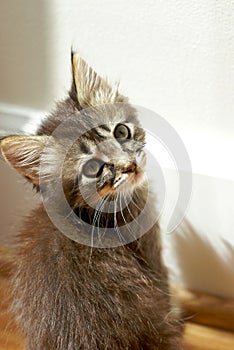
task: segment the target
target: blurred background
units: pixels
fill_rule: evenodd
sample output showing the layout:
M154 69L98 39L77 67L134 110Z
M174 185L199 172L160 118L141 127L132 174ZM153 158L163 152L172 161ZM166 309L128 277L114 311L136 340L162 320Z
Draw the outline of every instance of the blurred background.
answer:
M233 58L234 46L234 1L177 0L173 1L147 0L110 1L106 0L52 0L48 1L16 0L11 1L1 0L0 8L0 132L33 132L42 117L54 106L54 102L65 96L71 82L70 51L72 47L79 52L100 75L110 77L112 81L121 80L121 92L130 97L131 102L149 108L163 117L176 129L184 143L191 159L193 171L193 188L191 201L184 221L173 234L163 234L165 249L164 257L174 282L183 286L219 295L234 297L234 163L233 159L234 145L234 117L233 98L234 62ZM24 181L2 161L0 161L0 244L9 244L22 223L22 217L39 201L38 197ZM176 197L176 171L165 163L164 172L168 188L168 202Z

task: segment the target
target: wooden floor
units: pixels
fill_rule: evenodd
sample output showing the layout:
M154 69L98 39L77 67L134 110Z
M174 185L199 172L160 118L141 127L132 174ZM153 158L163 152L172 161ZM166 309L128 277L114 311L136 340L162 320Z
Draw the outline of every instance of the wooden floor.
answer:
M234 350L234 335L230 333L199 325L191 323L188 323L186 328L185 337L185 344L184 349L187 350ZM24 350L24 342L22 338L19 333L13 325L9 325L10 319L8 318L0 317L0 350Z
M181 289L177 289L174 293L178 301L185 310L185 316L188 320L186 324L184 339L184 350L234 350L234 301L223 299L219 297L210 296ZM7 300L8 294L7 290L9 286L8 277L9 272L7 268L7 264L1 265L1 258L0 260L0 350L24 350L24 340L16 326L11 316L7 311L9 303Z
M234 333L216 328L194 323L190 321L186 325L186 329L184 339L185 344L184 348L187 350L234 350ZM0 312L0 350L24 350L24 344L23 337L21 336L14 323L11 316L7 312L8 303L3 301L6 297L5 292L7 289L7 280L0 278L0 285L1 283L0 292L1 307Z

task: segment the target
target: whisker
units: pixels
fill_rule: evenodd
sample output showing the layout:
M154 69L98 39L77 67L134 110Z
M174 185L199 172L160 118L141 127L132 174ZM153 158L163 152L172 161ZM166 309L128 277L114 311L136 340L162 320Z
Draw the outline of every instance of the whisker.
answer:
M103 213L102 212L103 209L107 201L109 195L108 195L104 197L103 200L101 208L99 208L99 213L97 226L98 232L98 237L100 243L101 241L102 235L100 235L100 220Z
M104 198L102 198L98 204L96 209L95 212L92 223L91 226L92 224L91 239L91 246L89 260L89 265L90 267L92 254L93 250L94 236L95 222L96 224L98 209L101 207L103 200L104 202Z
M117 196L117 197L114 202L114 227L116 231L121 242L121 243L125 243L125 244L127 243L125 239L122 235L121 231L120 230L117 223L117 212L116 205L119 197L119 193Z
M127 211L128 209L129 214L133 220L133 222L135 222L137 226L142 227L140 228L144 229L139 222L139 220L136 220L136 218L132 213L130 209L126 199L124 195L123 193L123 195L125 202Z
M142 209L142 208L139 207L136 203L133 198L133 197L132 195L131 202L141 213Z
M134 232L130 229L129 224L126 220L126 219L123 212L122 203L120 203L120 212L126 226L128 231L129 231L130 235L135 239Z
M132 213L130 209L126 198L124 194L123 195L124 200L126 207L126 208L128 211L128 212L133 220L135 220L135 218Z
M102 233L101 238L104 237L107 229L109 220L108 221L109 215L111 215L109 212L110 207L112 203L110 201L109 203L106 217L106 224L103 234ZM107 202L111 195L109 193L106 198L106 202Z

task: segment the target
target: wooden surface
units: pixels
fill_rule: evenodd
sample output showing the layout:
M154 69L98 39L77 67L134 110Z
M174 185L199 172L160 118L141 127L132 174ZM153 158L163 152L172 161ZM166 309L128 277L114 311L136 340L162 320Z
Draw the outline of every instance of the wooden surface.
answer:
M219 297L207 295L182 289L173 289L173 293L183 308L187 319L184 338L184 350L234 350L234 333L230 331L234 329L234 301L224 299ZM11 258L8 250L0 247L0 350L24 350L24 341L11 316L7 311L9 304L9 284L10 262Z
M191 291L186 289L178 288L174 288L174 293L178 302L183 306L184 312L185 317L190 318L194 324L195 323L206 325L229 331L234 331L234 299L227 299L220 297L212 295L208 295L200 292Z
M187 323L186 327L186 331L184 336L185 346L185 350L234 350L234 333L225 331L210 327L193 323Z
M24 345L23 338L20 333L15 324L12 317L7 311L9 304L8 292L9 284L6 278L0 278L0 350L24 350Z
M184 339L185 343L184 350L234 350L234 334L232 333L193 323L186 323L186 329ZM3 309L4 312L0 314L0 350L24 350L24 343L23 338L20 333L15 326L10 316L6 315Z

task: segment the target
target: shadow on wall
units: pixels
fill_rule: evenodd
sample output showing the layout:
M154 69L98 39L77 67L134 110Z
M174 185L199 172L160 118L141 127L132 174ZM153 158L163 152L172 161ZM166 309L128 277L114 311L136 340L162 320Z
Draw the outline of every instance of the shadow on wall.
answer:
M234 247L228 242L222 238L220 238L219 251L217 249L217 241L215 245L212 242L212 236L210 240L206 239L205 235L196 231L196 230L188 221L184 220L175 234L171 237L177 263L180 274L180 278L184 286L195 290L199 290L205 292L217 294L221 296L234 298L234 272L233 268L234 264Z
M49 21L52 16L49 16L50 8L49 2L43 1L31 1L23 0L18 3L16 2L2 1L0 4L0 30L1 34L0 43L1 50L0 61L0 95L1 102L11 103L15 105L32 106L36 108L43 108L51 103L51 83L51 71L49 63L52 60L49 54L53 52L52 32L51 27L53 23Z

